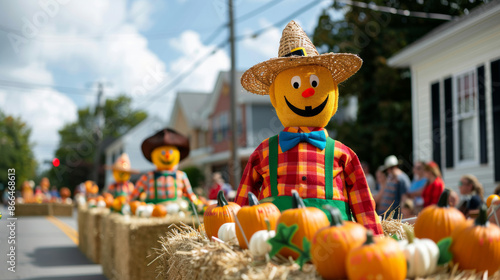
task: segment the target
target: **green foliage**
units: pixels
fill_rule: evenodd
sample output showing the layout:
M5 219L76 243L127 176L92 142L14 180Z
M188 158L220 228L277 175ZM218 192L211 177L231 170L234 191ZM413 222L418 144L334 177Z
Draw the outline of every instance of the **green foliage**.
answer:
M426 19L379 12L363 8L341 4L335 1L332 6L325 9L319 19L312 40L321 52L352 53L358 54L363 60L363 66L353 77L339 86L340 96L354 95L358 97L359 110L356 121L339 124L335 122L335 116L328 127L337 131L336 139L346 144L354 150L362 160L369 162L375 168L382 164L386 156L393 154L411 162L412 145L411 91L410 74L408 69L395 69L387 66L387 59L409 44L415 41L436 27L444 23L442 20ZM461 15L482 3L481 1L468 1L454 0L442 1L438 0L424 1L420 5L418 1L390 1L374 0L365 2L404 10L446 14L456 16ZM338 12L345 13L345 18L338 18Z
M75 186L84 181L89 180L93 166L96 144L95 126L97 118L93 109L89 107L78 110L78 118L75 122L66 124L59 132L61 139L55 156L60 159L61 163L59 167L53 167L49 172L49 179L53 185L68 187L73 192ZM104 122L102 134L102 138L104 142L113 140L128 131L147 117L147 113L140 110L134 110L131 105L132 100L129 96L121 95L113 99L107 99L102 109L103 110ZM102 171L97 184L102 188L104 180ZM104 157L101 152L101 157L100 162L104 165Z
M298 225L296 224L289 226L289 227L282 223L278 224L275 237L272 238L267 241L271 246L271 250L268 256L272 257L279 253L283 248L288 248L300 254L296 262L302 270L303 265L307 262L311 260L310 251L311 244L309 240L305 237L303 239L303 250L298 247L291 242L295 234L298 230Z
M19 188L25 180L33 180L36 174L37 163L34 157L32 149L34 144L29 141L31 132L31 128L28 127L26 123L19 118L5 115L1 110L0 112L0 182L5 187L7 187L7 177L8 169L15 169L16 185Z
M189 180L192 187L192 188L203 187L203 184L205 180L205 177L203 173L198 167L194 166L190 166L183 169L183 170L186 174Z

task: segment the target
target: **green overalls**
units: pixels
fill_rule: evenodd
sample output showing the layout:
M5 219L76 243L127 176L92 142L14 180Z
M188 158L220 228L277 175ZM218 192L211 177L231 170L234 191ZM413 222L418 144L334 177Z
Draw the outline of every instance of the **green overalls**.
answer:
M169 201L177 200L177 191L178 193L177 186L177 180L176 176L177 172L173 174L175 175L169 174L165 174L162 172L154 171L154 189L155 195L153 199L150 199L148 194L145 202L148 203L153 203L155 204L164 202ZM175 194L173 198L169 198L163 199L158 198L157 178L162 177L163 176L170 176L174 177L174 184Z
M347 202L337 200L333 200L333 164L334 158L335 142L336 141L329 137L327 139L325 151L325 199L315 198L308 198L302 199L307 207L315 207L320 209L326 214L329 219L331 219L331 215L328 210L323 208L324 205L329 205L334 206L340 210L343 220L351 220L351 211ZM292 208L292 196L278 196L277 179L278 157L278 135L269 138L269 167L271 190L271 197L264 198L260 202L271 202L277 206L281 212L288 209Z

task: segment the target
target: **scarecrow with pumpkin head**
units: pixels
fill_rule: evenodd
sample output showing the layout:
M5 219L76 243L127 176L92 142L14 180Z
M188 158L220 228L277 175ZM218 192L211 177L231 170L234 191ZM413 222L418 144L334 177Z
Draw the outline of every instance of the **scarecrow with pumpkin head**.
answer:
M277 135L264 140L251 155L243 174L238 190L235 202L242 206L248 204L248 192L258 194L258 200L273 202L281 211L292 208L292 191L296 190L307 206L317 207L323 210L325 205L336 206L341 212L344 220L350 220L352 214L357 221L378 234L382 234L381 224L375 210L375 205L357 155L349 148L343 144L330 138L324 128L337 110L338 100L338 84L349 78L361 67L362 61L357 55L328 53L320 55L308 37L298 24L292 21L285 28L280 42L279 57L265 61L254 66L245 72L241 79L243 87L252 93L269 96L278 117L285 128Z
M113 176L115 180L115 183L110 184L104 192L105 193L110 193L114 197L123 196L127 196L127 197L131 194L134 189L134 185L129 181L131 174L137 174L138 171L131 169L131 165L130 160L127 154L123 153L115 162L110 168L112 170Z
M158 132L144 141L141 148L144 156L156 166L157 170L148 172L140 177L136 183L135 188L130 197L132 201L140 198L141 194L145 193L145 201L148 203L163 203L177 200L184 196L194 203L199 205L199 201L193 192L188 178L185 172L178 170L178 163L189 155L189 141L186 137L171 129L167 128Z

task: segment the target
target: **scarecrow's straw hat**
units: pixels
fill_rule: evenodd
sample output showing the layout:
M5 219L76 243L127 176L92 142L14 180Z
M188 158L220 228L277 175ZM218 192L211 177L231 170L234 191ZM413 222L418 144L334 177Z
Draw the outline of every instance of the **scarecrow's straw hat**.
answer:
M303 30L294 20L287 24L283 31L278 56L279 57L270 59L253 66L244 73L241 79L242 86L247 90L256 94L267 95L269 90L269 87L280 72L287 69L299 66L310 65L317 65L322 66L330 70L333 79L337 84L343 82L359 70L362 64L362 60L357 55L344 53L329 53L320 55L311 41Z
M131 163L129 157L126 153L123 153L115 162L112 166L106 166L107 169L110 169L114 171L119 171L133 173L140 173L136 170L131 169Z

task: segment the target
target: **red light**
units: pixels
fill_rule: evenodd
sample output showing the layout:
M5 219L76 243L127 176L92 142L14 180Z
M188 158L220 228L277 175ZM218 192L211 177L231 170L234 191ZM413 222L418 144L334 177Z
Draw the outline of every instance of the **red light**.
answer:
M58 158L54 158L52 162L52 163L54 167L58 167L60 164L60 162Z

